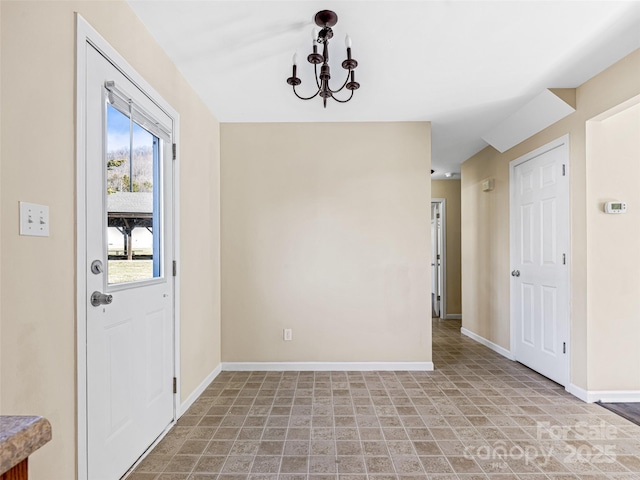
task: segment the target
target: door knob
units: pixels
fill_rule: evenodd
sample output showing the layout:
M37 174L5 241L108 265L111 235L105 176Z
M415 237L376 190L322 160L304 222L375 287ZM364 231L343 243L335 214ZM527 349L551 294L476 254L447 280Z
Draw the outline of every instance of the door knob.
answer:
M511 275L515 277L519 277L520 275L520 271L518 270L513 270L511 273Z
M96 291L94 291L91 296L91 304L95 307L102 305L106 305L112 303L113 298L111 294L106 294Z

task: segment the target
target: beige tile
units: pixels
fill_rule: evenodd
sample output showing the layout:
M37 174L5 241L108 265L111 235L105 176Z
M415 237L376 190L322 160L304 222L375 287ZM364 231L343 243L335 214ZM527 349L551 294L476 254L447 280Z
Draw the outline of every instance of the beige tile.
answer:
M382 428L403 428L404 426L399 416L391 415L385 415L377 417Z
M202 427L198 426L193 428L189 434L188 438L194 440L210 440L218 427Z
M227 427L219 427L213 435L213 439L222 439L231 440L236 438L240 430L239 428Z
M317 428L313 428L311 432L311 438L314 440L331 440L335 438L335 429L327 427L319 427Z
M155 448L152 454L165 455L173 455L177 453L177 452L184 442L183 438L177 438L173 436L166 436Z
M640 472L640 453L637 455L616 455L616 461L628 468L632 472Z
M155 473L147 473L135 472L130 475L126 477L126 480L155 480L159 474Z
M414 441L413 445L416 452L419 456L423 456L442 455L442 451L438 446L439 442L433 441Z
M337 459L338 473L341 474L362 473L366 473L366 470L363 456L338 456Z
M217 473L222 471L222 468L226 460L227 456L202 456L198 461L195 466L193 470L194 472Z
M392 456L413 455L416 453L413 446L413 443L409 441L388 441L387 446L389 452Z
M175 455L171 460L166 466L163 473L175 473L190 472L194 467L198 461L200 457L196 455Z
M421 456L420 459L424 470L430 475L434 473L453 473L453 469L449 463L445 456Z
M250 471L253 460L253 456L228 456L222 470L223 473L249 473Z
M461 456L447 456L447 460L448 460L451 466L456 473L476 473L483 472L481 468L474 459Z
M309 441L303 441L295 440L291 441L287 440L284 446L284 456L300 456L309 454L309 449L310 445Z
M163 471L172 458L172 456L162 455L152 453L145 458L136 469L136 472L145 473L159 473Z
M388 474L395 473L395 468L392 461L390 457L386 456L366 456L365 459L366 467L369 475L386 473Z
M162 473L164 474L160 474L157 478L159 480L188 480L191 474L187 473Z
M212 440L209 444L205 451L205 454L210 455L228 455L230 451L233 446L233 441L224 440L218 441L220 440Z
M325 440L312 440L310 446L310 455L315 456L321 455L328 456L336 456L336 445L335 441Z
M256 456L253 462L251 470L252 473L271 473L278 474L282 457L279 454L274 456Z
M383 435L387 441L404 440L409 440L408 436L404 428L383 428Z
M306 473L308 470L308 456L283 456L281 465L280 470L281 473Z
M326 455L328 456L309 456L309 473L318 474L322 473L324 474L329 473L333 474L337 473L337 469L336 458L333 456Z
M406 430L408 436L411 441L416 441L421 440L419 441L433 440L433 437L430 432L428 428L407 427Z
M209 444L209 441L203 440L186 440L179 449L177 453L185 455L201 455Z
M359 440L359 435L357 428L335 428L335 439L339 441L340 440Z
M417 456L413 455L414 456L392 456L392 460L398 474L424 474L424 470L422 464L420 460Z
M361 443L358 441L336 441L336 447L337 455L342 456L347 456L362 455L363 453Z

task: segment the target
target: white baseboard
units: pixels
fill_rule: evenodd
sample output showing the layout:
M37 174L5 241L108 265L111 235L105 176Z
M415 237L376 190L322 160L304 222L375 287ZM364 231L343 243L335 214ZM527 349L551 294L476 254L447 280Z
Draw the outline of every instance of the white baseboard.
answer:
M460 314L446 314L445 318L446 320L451 319L460 320L462 319L462 315Z
M512 353L508 350L486 339L475 333L470 331L463 327L461 327L461 333L466 336L472 339L505 357L511 360L514 360Z
M591 403L597 400L589 400L588 392L584 389L573 384L570 384L564 389L569 393L573 395L581 400L585 402Z
M625 403L640 402L640 391L636 390L632 390L628 391L601 391L589 392L598 397L598 401L605 403Z
M204 391L211 382L219 375L222 370L222 363L215 368L187 398L181 405L177 416L179 418L185 413Z
M616 391L592 390L586 390L571 383L565 390L587 403L591 403L600 401L606 403L619 403L640 402L640 391L634 390L620 390Z
M434 367L433 362L224 362L222 365L222 371L433 371Z

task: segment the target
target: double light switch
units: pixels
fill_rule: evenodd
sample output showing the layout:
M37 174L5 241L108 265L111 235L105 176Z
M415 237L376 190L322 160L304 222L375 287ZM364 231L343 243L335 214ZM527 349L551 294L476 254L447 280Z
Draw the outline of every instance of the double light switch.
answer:
M20 214L20 235L29 236L38 236L49 237L49 207L25 202L19 202Z

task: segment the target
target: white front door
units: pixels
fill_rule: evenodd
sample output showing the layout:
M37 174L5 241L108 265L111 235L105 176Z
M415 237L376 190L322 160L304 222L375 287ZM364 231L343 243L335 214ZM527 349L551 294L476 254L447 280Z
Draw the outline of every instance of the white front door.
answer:
M86 93L86 257L87 413L87 467L89 480L117 480L123 475L174 419L173 379L174 375L173 330L174 287L172 273L172 167L171 163L172 119L95 49L87 47Z
M511 162L511 282L513 345L515 359L560 384L567 385L569 378L569 268L568 264L569 228L568 138L566 137Z

